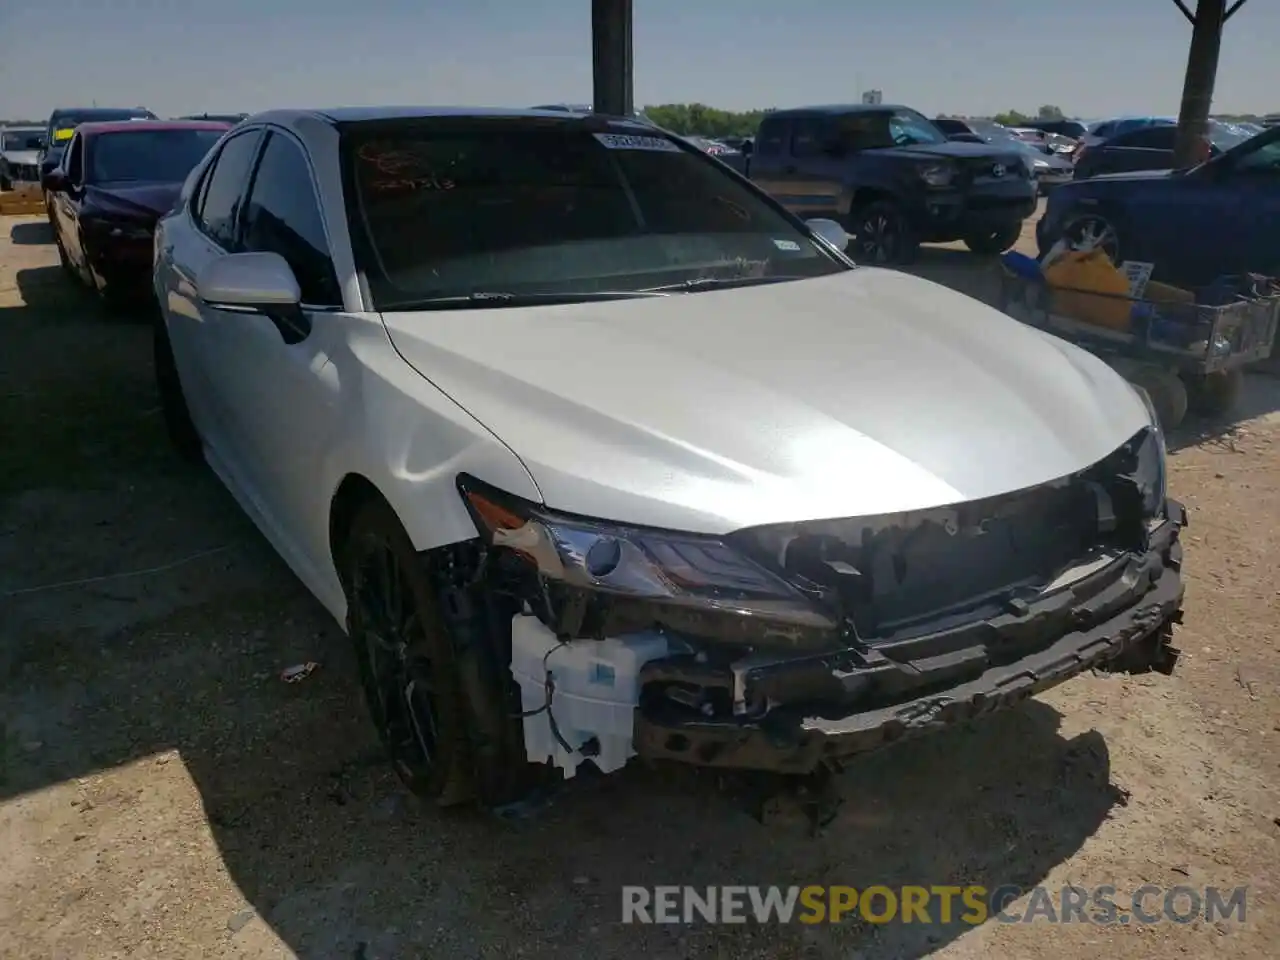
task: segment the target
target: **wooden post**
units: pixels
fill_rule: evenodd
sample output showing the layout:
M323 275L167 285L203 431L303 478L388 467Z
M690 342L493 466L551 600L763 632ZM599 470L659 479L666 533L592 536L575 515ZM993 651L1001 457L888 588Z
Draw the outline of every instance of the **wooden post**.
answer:
M592 0L593 70L593 107L596 112L620 116L630 116L634 110L633 87L632 0Z
M1228 9L1226 0L1198 0L1195 14L1180 0L1173 0L1193 27L1178 121L1178 131L1174 155L1174 168L1182 168L1196 164L1206 158L1203 152L1218 65L1222 33L1226 21L1244 4L1245 0L1235 0Z

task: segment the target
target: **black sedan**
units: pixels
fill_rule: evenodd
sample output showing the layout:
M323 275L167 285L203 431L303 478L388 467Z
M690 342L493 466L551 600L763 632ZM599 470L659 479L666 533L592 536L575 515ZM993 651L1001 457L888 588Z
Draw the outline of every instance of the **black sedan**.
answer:
M45 176L44 186L48 199L48 212L63 267L111 303L150 293L153 231L157 219L172 207L189 172L231 126L224 122L190 121L124 121L78 125L57 168Z

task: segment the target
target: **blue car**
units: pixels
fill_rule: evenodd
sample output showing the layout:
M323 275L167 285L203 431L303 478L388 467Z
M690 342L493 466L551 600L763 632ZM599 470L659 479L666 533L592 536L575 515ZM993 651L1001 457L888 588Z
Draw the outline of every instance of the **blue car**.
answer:
M1253 137L1198 166L1183 171L1155 170L1106 174L1065 184L1050 194L1045 213L1036 227L1037 239L1042 256L1059 238L1101 246L1117 264L1125 259L1155 263L1155 279L1188 287L1198 287L1224 275L1251 272L1280 276L1280 129L1272 129Z

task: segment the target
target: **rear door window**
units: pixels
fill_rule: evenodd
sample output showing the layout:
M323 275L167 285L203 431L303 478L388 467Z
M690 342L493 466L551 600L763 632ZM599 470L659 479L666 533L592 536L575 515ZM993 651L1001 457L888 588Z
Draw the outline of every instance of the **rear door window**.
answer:
M783 146L787 135L787 121L780 119L766 120L761 124L755 143L755 152L758 156L769 157L781 156L784 152Z
M1118 147L1173 150L1176 138L1176 127L1166 126L1150 126L1130 131L1119 135L1112 139L1110 145Z
M823 117L798 117L792 121L791 152L794 157L814 157L822 155L824 146L828 145L830 127Z

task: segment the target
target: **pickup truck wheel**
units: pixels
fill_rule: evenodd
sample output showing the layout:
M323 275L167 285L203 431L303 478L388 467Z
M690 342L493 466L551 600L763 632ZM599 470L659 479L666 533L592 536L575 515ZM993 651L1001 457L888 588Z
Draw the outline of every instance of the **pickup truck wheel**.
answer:
M1021 222L1013 222L966 236L964 241L969 250L976 254L983 255L996 255L1004 252L1016 244L1021 234Z
M460 687L451 646L439 613L427 568L389 505L375 498L360 508L351 524L344 557L348 634L353 644L369 712L398 775L414 793L444 806L466 803L474 797L467 762L469 756Z
M1244 378L1243 371L1238 369L1211 373L1201 376L1187 378L1186 383L1190 399L1189 406L1197 415L1214 418L1224 417L1230 414L1238 403L1243 386Z
M919 243L910 224L897 205L889 201L876 201L855 211L850 218L850 232L853 236L853 258L864 263L879 265L911 263L918 255Z
M0 191L7 192L13 190L13 182L6 176L0 176Z

